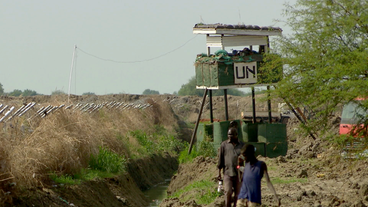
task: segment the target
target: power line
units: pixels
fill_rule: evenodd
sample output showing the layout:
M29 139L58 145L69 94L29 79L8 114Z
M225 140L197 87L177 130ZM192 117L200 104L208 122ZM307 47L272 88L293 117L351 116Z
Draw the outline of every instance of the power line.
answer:
M155 57L147 59L134 61L119 61L111 59L103 58L87 52L83 50L79 47L77 49L86 54L90 56L94 57L103 61L106 61L118 63L135 63L151 61L162 57L167 55L183 47L188 43L194 39L198 36L198 34L193 37L180 46L170 51Z

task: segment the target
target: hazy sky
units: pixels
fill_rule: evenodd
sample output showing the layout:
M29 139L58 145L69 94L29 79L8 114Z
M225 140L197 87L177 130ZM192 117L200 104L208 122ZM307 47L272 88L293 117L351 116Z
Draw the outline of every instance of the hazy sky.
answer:
M206 52L204 35L193 35L192 30L196 23L203 22L207 24L215 23L234 24L243 23L247 25L272 26L281 27L286 35L291 32L281 23L276 23L274 19L286 19L282 15L284 0L236 0L232 1L206 0L187 0L183 1L165 0L108 0L104 1L88 0L65 0L61 1L43 0L0 0L0 23L1 27L0 44L0 81L6 93L18 89L22 90L29 89L47 95L56 90L61 90L68 93L70 75L74 46L77 45L75 64L72 75L71 88L70 93L80 95L86 92L93 92L99 95L117 93L141 94L145 89L158 90L161 94L177 92L195 73L193 64L197 54ZM113 60L117 62L104 61L98 58ZM287 0L292 4L297 0ZM135 63L116 63L118 62L134 62Z

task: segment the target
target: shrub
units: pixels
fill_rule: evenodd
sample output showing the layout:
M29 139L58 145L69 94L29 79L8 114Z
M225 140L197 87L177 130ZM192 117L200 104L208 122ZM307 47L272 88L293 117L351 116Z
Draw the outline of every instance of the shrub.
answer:
M113 152L108 149L101 147L100 146L99 153L97 156L91 155L91 158L89 163L89 167L92 169L98 170L110 173L121 173L125 171L126 169L126 162L127 162L125 158Z
M195 158L198 156L210 157L214 157L217 155L215 150L212 144L212 142L204 141L203 140L200 144L199 148L198 150L195 144L192 149L190 154L188 154L189 146L189 144L186 144L186 146L184 150L180 152L179 157L179 163L183 163L190 162Z

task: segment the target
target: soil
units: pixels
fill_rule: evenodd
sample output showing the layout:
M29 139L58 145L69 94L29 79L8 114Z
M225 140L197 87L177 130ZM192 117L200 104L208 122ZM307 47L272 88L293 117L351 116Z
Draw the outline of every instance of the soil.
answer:
M164 155L154 155L148 158L135 160L134 162L130 162L128 166L128 173L124 175L116 177L96 180L85 182L79 185L54 185L41 188L28 189L20 191L13 191L10 189L11 194L3 196L7 201L5 206L97 206L104 207L109 206L114 207L123 206L140 207L149 205L149 201L145 196L143 192L155 184L162 182L169 178L178 167L177 158L165 153Z
M311 137L298 134L298 122L295 118L288 121L288 127L289 149L287 155L274 158L268 158L259 156L258 159L266 162L271 179L283 206L290 206L294 207L305 206L319 207L338 206L368 206L368 173L366 170L368 166L368 160L365 158L356 159L342 158L341 151L333 147L329 142L319 139L313 140ZM217 162L217 158L211 158L197 157L193 163L184 164L179 166L178 173L173 177L167 191L168 195L170 195L194 181L199 181L209 177L213 182L217 182L218 170L216 167ZM186 202L180 202L177 198L165 199L159 207L217 207L224 206L224 196L219 196L213 203L206 205L199 205L193 199ZM263 206L277 206L276 200L264 181L262 181L262 202ZM338 123L339 117L331 117L332 126L331 131L338 132ZM194 197L202 192L194 190L181 197ZM218 190L214 187L213 191Z
M257 157L259 159L265 161L268 167L270 176L277 193L281 199L282 206L368 206L368 201L368 162L366 158L356 159L343 158L340 151L324 139L317 137L316 141L309 136L300 134L298 119L293 118L288 121L287 128L289 147L287 155L276 158ZM193 163L178 165L176 158L167 154L161 156L157 155L130 163L127 174L123 176L86 182L80 185L72 186L51 186L40 188L13 191L11 186L4 187L0 192L2 201L7 200L8 206L130 206L137 207L148 206L148 201L142 192L172 176L177 169L177 173L172 178L167 191L169 195L195 181L210 177L213 182L217 184L216 158L197 157ZM181 131L180 138L189 142L199 113L202 97L180 97L169 95L143 96L136 95L121 94L117 95L97 96L70 96L71 103L83 102L114 101L139 102L149 97L159 101L168 101L179 120ZM1 97L2 101L10 104L35 102L41 104L66 104L68 99L64 96L35 96L37 97L23 98ZM251 112L251 97L235 97L229 96L228 102L229 108L229 119L239 119L242 112ZM213 203L206 205L199 205L193 200L184 203L176 199L166 199L159 205L162 207L193 206L206 206L211 207L224 205L224 197L220 196ZM214 119L225 120L224 105L224 97L214 97L213 103ZM262 184L262 201L264 206L276 206L276 201L264 182ZM339 116L331 117L331 131L337 134L338 130ZM267 104L258 97L256 101L257 106L256 111L266 111ZM209 106L207 102L201 118L209 118ZM194 190L185 196L189 196L201 193ZM274 101L271 106L276 110L278 102Z

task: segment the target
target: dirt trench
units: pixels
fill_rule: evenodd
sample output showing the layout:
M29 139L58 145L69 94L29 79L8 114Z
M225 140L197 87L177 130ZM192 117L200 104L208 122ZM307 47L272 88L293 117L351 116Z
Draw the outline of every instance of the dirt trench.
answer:
M6 207L15 206L23 207L30 206L53 206L57 207L68 206L72 206L117 207L122 207L126 206L133 207L141 207L148 206L149 202L143 192L158 183L162 182L166 179L171 177L173 173L177 170L178 166L177 158L168 154L154 155L150 157L136 160L128 164L128 172L124 175L111 178L99 179L83 182L79 185L59 185L45 186L42 188L26 189L15 191L7 195L2 191L4 195L2 198Z

